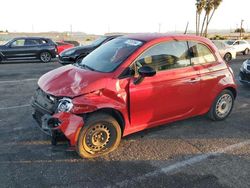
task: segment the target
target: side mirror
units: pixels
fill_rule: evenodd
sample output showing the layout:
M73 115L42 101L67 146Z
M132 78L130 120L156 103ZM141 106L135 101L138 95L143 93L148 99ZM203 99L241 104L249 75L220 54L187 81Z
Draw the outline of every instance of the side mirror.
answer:
M138 84L142 82L142 80L146 77L151 77L155 75L156 73L156 72L152 67L148 66L143 66L138 69L139 76L134 82L134 84Z

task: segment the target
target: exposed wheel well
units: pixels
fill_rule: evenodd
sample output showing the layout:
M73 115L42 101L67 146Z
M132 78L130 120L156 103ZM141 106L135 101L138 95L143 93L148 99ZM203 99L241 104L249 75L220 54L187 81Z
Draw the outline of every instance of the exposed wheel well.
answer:
M104 113L110 115L116 119L120 126L122 131L122 135L125 127L125 121L123 116L120 111L110 108L102 108L104 109L100 109L96 111L86 114L85 118L86 118L90 115L94 114L95 113L101 113L99 112Z

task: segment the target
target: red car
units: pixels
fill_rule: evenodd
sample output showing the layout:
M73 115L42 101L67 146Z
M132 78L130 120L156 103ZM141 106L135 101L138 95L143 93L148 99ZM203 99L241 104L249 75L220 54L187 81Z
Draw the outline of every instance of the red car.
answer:
M59 54L63 51L67 49L73 48L74 46L75 45L63 42L56 42L57 46L58 54Z
M236 86L233 73L221 57L217 49L212 42L204 38L194 36L184 35L139 34L124 36L113 40L96 49L79 63L62 67L49 72L41 77L38 82L39 87L33 99L34 117L45 131L50 133L54 144L58 135L64 135L75 148L81 157L90 158L96 157L113 151L119 144L121 137L149 128L175 121L199 115L207 114L213 120L223 120L229 115L232 109L236 95Z

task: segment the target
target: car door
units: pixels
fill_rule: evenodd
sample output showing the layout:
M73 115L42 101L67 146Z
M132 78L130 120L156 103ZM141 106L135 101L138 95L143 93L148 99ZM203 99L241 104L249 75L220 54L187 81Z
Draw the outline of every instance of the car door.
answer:
M196 42L189 42L189 47L192 55L191 60L191 62L194 68L199 71L201 82L200 80L201 85L201 89L200 96L202 96L200 102L199 111L205 113L204 109L205 110L210 107L212 101L215 95L217 95L216 91L218 84L222 78L223 77L227 75L226 66L224 63L219 61L214 55L211 49L206 45L202 43Z
M129 88L130 98L130 112L131 124L132 126L151 127L155 125L175 119L179 119L190 116L195 112L197 103L199 103L200 81L198 71L194 69L191 65L186 41L172 41L160 43L154 46L145 51L135 62L135 66L137 70L140 66L150 66L156 70L157 72L155 76L145 78L140 84L135 84L136 77L132 78Z
M25 39L19 38L20 39L16 39L9 43L8 46L4 52L4 54L6 58L7 59L11 60L20 59L20 57L22 57L23 52L24 54L25 46L24 48Z

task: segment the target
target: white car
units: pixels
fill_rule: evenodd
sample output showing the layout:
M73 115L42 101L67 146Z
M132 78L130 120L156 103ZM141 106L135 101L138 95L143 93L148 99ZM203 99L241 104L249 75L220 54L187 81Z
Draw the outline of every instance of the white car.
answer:
M214 40L212 41L218 49L220 54L223 58L224 60L228 62L231 61L231 60L236 58L236 52L235 48L229 45L224 41L220 40Z
M244 53L242 54L246 55L248 54L250 49L250 45L247 41L243 40L229 40L227 41L226 42L226 43L235 49L236 53Z

